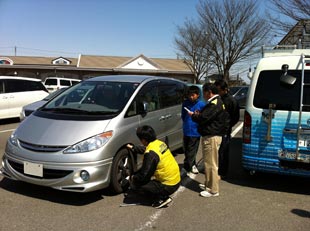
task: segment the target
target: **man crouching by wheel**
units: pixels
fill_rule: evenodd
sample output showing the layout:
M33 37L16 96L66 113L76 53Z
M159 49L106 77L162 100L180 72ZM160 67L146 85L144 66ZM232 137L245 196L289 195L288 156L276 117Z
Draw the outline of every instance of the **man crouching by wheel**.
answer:
M167 206L173 199L169 196L172 194L179 188L181 179L179 167L174 157L168 147L165 143L157 139L154 129L152 127L145 125L137 129L136 134L143 146L135 146L128 144L127 147L136 153L144 153L142 168L130 177L130 188L134 190L138 190L150 195L154 200L152 206L156 208L161 208Z

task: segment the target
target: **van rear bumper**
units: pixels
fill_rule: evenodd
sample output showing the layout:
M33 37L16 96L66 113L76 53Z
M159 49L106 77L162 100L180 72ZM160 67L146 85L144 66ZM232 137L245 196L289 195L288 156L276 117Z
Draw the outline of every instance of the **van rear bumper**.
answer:
M89 192L108 187L110 182L110 175L112 163L112 159L108 159L96 162L78 163L43 163L43 177L26 174L24 172L24 162L33 162L30 160L21 159L11 156L10 156L5 153L2 160L1 175L9 179L23 181L29 183L53 188L58 190L78 192ZM81 171L87 171L89 174L89 180L84 181L81 177Z
M277 158L266 158L256 157L248 155L243 155L242 158L242 165L246 170L253 171L276 173L278 174L289 175L299 176L306 177L310 177L310 172L309 170L293 168L289 166L281 166L280 160Z

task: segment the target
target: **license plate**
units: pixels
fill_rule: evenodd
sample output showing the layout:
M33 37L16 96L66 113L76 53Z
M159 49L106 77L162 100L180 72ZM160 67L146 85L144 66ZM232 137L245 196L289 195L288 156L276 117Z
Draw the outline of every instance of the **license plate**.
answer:
M282 151L283 152L279 152L278 156L280 159L295 160L296 160L296 153L292 152ZM310 155L308 154L299 153L298 156L297 161L308 163L310 163Z
M43 165L41 164L32 163L28 162L24 162L24 173L30 175L41 177L43 177Z

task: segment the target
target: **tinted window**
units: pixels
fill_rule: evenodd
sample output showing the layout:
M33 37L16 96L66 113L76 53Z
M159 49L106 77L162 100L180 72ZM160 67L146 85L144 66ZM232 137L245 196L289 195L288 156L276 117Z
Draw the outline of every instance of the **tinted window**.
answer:
M6 82L6 86L5 86L7 94L8 93L18 92L31 91L36 91L40 90L47 91L41 82L27 80L11 79L7 79Z
M72 85L78 84L80 82L78 81L71 80Z
M166 80L160 82L159 91L159 98L160 106L161 108L165 108L177 105L182 103L184 98L185 92L185 84L180 83L178 82Z
M3 93L4 93L4 80L0 80L0 94Z
M63 86L71 86L70 81L71 80L60 80L60 85Z
M275 110L299 111L300 97L301 71L291 70L293 71L288 71L288 74L297 78L294 85L290 85L284 84L280 82L280 76L282 75L282 71L262 71L259 76L254 97L254 106L259 108L268 109L270 104L276 104ZM310 105L310 90L309 86L305 86L304 91L303 104ZM305 82L310 84L310 71L305 71ZM310 107L304 107L304 111L310 111Z
M45 85L57 85L57 79L46 79L45 81Z

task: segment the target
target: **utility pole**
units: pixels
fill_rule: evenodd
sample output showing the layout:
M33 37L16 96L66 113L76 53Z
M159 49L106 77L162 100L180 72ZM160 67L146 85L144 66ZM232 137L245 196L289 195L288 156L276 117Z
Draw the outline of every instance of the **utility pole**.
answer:
M17 52L17 47L15 45L14 50L14 51L15 57Z

